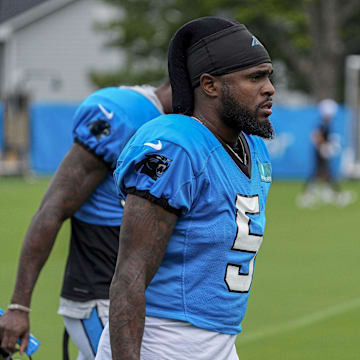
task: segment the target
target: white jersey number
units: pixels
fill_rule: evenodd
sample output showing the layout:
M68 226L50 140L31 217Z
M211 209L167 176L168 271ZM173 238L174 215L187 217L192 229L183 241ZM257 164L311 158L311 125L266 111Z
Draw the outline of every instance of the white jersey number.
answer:
M237 213L236 212L237 234L231 250L245 252L253 255L249 261L248 272L242 272L242 265L232 264L227 264L225 278L225 282L229 290L229 291L236 292L245 293L249 291L251 285L253 274L255 256L261 245L263 238L263 234L260 235L251 233L250 227L251 219L246 215L250 214L255 215L260 213L259 199L258 195L252 196L237 195L236 203Z

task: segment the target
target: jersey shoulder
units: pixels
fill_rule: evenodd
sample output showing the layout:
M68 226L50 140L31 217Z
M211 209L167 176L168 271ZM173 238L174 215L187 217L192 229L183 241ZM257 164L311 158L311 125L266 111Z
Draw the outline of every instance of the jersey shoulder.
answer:
M113 105L117 107L122 107L126 109L132 108L133 104L142 102L144 103L149 102L151 105L151 101L143 95L129 87L107 87L96 91L91 94L82 102L81 106L87 106L98 105L99 102L104 102L109 105Z
M138 128L145 122L150 120L161 113L152 102L145 96L135 91L128 88L123 88L111 87L96 91L83 101L77 110L74 117L73 132L74 141L82 145L91 152L100 157L113 168L117 158L121 150L124 145Z
M135 95L135 92L126 91L122 89L114 87L106 88L96 91L89 96L81 103L76 112L74 117L73 132L76 134L79 129L84 128L88 128L89 132L95 134L98 139L110 132L105 130L115 125L118 121L126 116L127 108L123 106L131 97ZM142 97L139 93L140 98Z
M138 147L140 152L144 144L159 144L169 156L182 153L187 157L192 165L193 170L195 174L201 173L204 169L213 151L222 146L215 136L202 124L192 117L176 114L162 115L143 125L137 132L130 146L134 145Z
M183 148L187 152L194 154L203 154L204 156L221 145L215 136L202 124L192 117L178 114L170 114L168 115L162 115L149 122L140 128L137 134L139 139L143 140L147 139L151 139L154 141L162 141L171 143L175 146Z

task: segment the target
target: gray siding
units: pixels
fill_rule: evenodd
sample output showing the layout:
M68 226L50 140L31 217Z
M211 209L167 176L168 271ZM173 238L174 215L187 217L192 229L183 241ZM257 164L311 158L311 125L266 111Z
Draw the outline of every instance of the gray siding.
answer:
M33 100L44 101L79 101L95 89L88 80L88 74L90 70L108 70L117 68L122 60L121 54L117 51L104 47L108 38L106 34L95 31L94 22L101 15L106 15L108 8L101 1L93 0L80 0L71 3L55 12L14 32L6 43L5 86L5 92L12 92L16 87L28 90Z

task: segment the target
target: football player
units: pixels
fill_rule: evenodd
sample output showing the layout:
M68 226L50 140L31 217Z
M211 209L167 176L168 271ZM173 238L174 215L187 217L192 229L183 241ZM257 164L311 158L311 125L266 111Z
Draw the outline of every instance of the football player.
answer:
M152 86L116 87L99 90L92 94L80 105L75 115L73 131L74 144L61 163L28 229L21 252L16 283L9 308L0 319L1 346L10 353L14 351L17 338L21 337L21 352L25 350L29 334L29 315L31 298L35 284L41 270L49 256L59 230L65 220L71 217L71 233L70 248L65 271L58 314L63 315L67 331L80 351L78 360L94 359L101 332L108 318L109 296L109 288L114 271L118 248L119 231L123 209L116 194L113 178L113 172L119 154L128 140L141 125L163 113L168 113L171 109L171 88L168 82L156 89Z
M121 229L118 260L110 291L110 313L109 322L102 335L96 359L177 360L237 360L235 340L245 313L252 282L256 256L263 240L265 225L265 204L271 181L271 166L269 156L262 138L272 138L273 130L270 120L272 100L275 91L270 79L273 70L270 57L261 42L238 22L215 17L206 17L189 22L179 29L170 43L168 59L170 80L173 92L173 114L161 116L146 124L133 136L120 155L115 173L115 180L120 197L126 200Z

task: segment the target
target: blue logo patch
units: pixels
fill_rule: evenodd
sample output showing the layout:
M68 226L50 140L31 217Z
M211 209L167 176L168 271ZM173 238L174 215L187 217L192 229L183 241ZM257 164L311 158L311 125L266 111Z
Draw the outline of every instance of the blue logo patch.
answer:
M260 175L261 181L270 183L272 180L272 171L271 164L269 163L261 163L259 160L258 163L258 167Z

